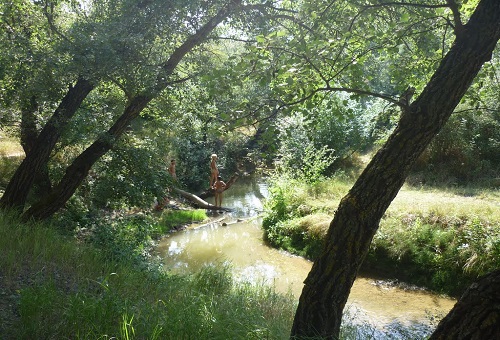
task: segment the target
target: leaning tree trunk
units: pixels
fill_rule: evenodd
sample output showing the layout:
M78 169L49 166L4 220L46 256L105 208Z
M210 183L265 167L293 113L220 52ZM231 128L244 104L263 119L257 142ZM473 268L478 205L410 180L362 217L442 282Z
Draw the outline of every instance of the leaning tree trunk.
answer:
M88 81L84 79L79 79L75 85L71 87L52 116L46 124L36 139L36 141L30 145L30 149L23 161L10 180L0 201L0 207L5 208L14 208L19 210L23 209L32 186L36 175L41 173L46 166L52 151L66 125L76 112L83 101L93 88L93 85Z
M162 74L158 76L157 82L150 95L138 95L132 99L125 109L123 113L105 135L102 136L97 140L75 159L71 165L67 168L65 174L59 183L55 186L50 194L31 206L22 216L24 220L33 219L42 220L50 217L56 212L61 209L78 188L84 180L93 164L109 151L116 141L124 132L129 125L149 103L153 99L157 96L169 85L168 80L179 63L191 50L205 41L210 33L241 4L241 0L231 0L227 5L212 17L195 33L187 38L185 42L176 48L164 65L162 65L163 70Z
M500 339L500 269L481 278L478 282L474 283L468 288L460 299L446 317L442 319L437 328L428 340L462 340L469 339L473 340L494 339Z
M137 96L127 107L124 112L111 128L108 130L107 134L103 135L79 155L66 170L65 174L58 184L53 188L52 192L31 206L23 215L23 220L33 219L40 220L45 219L50 217L62 207L71 197L86 177L92 165L111 148L115 140L121 136L128 126L131 121L138 116L152 98L141 96Z
M479 4L467 25L463 26L463 30L457 37L454 44L417 100L404 111L397 127L386 143L377 153L346 196L342 199L326 236L325 246L321 254L314 264L305 282L293 324L291 335L299 337L318 336L334 339L338 338L343 310L359 268L369 249L370 244L379 226L379 221L403 184L410 169L418 157L443 126L485 62L491 59L492 52L500 36L500 0L483 0Z
M36 125L36 113L38 110L38 103L35 96L32 95L21 112L20 136L21 144L26 155L28 155L37 142L38 133ZM35 194L45 194L51 191L52 187L48 169L48 161L39 167L41 168L34 178L34 190Z

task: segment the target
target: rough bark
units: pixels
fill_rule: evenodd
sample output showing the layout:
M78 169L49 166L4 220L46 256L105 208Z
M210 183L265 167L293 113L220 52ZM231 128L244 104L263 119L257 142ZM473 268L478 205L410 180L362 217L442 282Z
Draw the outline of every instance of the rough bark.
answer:
M483 277L469 287L447 316L443 318L429 340L466 340L500 339L500 269Z
M20 137L21 145L25 153L28 154L35 144L38 133L36 126L36 118L35 114L38 109L38 104L35 96L31 96L29 100L25 103L25 107L21 111Z
M35 114L38 110L38 104L35 96L32 96L26 104L21 113L20 138L25 155L29 154L31 150L37 143L38 131L36 125L36 118ZM34 182L35 185L34 190L37 195L49 193L52 189L51 181L49 176L48 163L47 162L40 166L40 171L35 175Z
M71 118L72 118L83 101L93 88L93 85L87 80L83 79L79 79L75 85L71 87L52 116L37 137L35 142L30 145L30 149L23 161L10 180L0 201L0 208L13 208L22 211L25 205L27 197L32 187L36 175L40 173L46 166L49 159L50 155L62 132Z
M54 188L52 192L46 197L32 205L23 215L23 220L32 219L40 220L48 218L61 209L82 183L94 163L110 150L114 143L125 131L129 125L149 103L153 99L159 95L169 84L170 77L181 60L187 54L194 48L204 42L208 38L209 34L241 4L241 0L232 0L227 5L211 18L197 32L192 35L172 53L169 59L162 65L163 73L158 78L154 88L150 90L148 95L138 95L132 99L125 109L123 113L109 130L77 157L67 169L65 174L61 180Z
M291 333L292 337L320 336L324 338L337 339L339 334L342 313L359 268L368 251L373 237L379 226L379 221L403 184L410 169L418 157L446 122L484 63L490 60L492 52L500 36L500 2L496 0L483 0L479 4L474 13L427 85L421 94L402 115L399 124L384 146L380 149L363 172L347 195L342 199L327 234L324 250L314 264L307 278L300 298Z

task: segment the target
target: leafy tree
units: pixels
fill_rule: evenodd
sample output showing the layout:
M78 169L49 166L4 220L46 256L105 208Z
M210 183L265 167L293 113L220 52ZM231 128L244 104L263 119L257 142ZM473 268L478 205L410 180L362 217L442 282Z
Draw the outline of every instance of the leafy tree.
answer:
M85 20L76 21L65 34L61 33L62 25L55 28L66 44L69 39L72 44L62 45L72 50L80 78L68 91L55 111L38 135L34 148L29 152L9 183L0 202L1 207L15 207L22 210L37 173L47 164L50 155L61 135L88 95L98 83L109 79L124 92L127 101L121 114L116 114L113 124L107 131L102 129L97 139L78 156L67 169L60 181L47 196L32 205L24 214L25 218L45 218L50 216L62 207L73 194L86 176L91 166L110 149L131 123L153 99L157 97L168 87L182 80L183 72L176 74L177 67L189 53L206 40L219 23L226 19L239 5L238 1L231 2L225 6L191 3L168 3L172 6L166 13L164 7L158 2L139 3L123 1L99 2L88 4L89 10L81 9L86 15L82 16ZM155 41L161 37L168 36L169 30L182 42L177 44L175 40L163 39L161 45ZM137 65L131 72L122 72L132 65ZM164 14L171 13L170 17Z
M491 59L492 54L500 35L500 3L492 0L484 0L479 2L467 24L461 23L457 4L449 2L450 8L454 16L455 41L416 100L404 106L398 125L385 144L377 153L358 179L348 194L342 199L328 232L326 245L307 278L300 299L292 330L292 336L321 336L329 338L337 338L339 334L342 312L359 267L367 253L372 239L378 228L379 221L404 182L409 171L419 156L447 121L484 64ZM499 316L497 312L488 323L482 323L480 327L474 327L477 337L486 334L498 336L497 320Z

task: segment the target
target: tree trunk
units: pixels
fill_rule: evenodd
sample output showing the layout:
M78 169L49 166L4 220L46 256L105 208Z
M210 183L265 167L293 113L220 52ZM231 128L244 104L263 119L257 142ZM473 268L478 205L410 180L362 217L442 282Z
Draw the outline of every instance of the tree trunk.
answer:
M48 218L64 206L84 180L93 164L105 154L112 146L115 140L121 136L128 126L131 121L137 117L144 108L150 102L151 98L143 96L137 96L127 107L124 112L109 130L106 135L103 135L79 155L66 170L65 174L57 186L54 187L51 193L32 205L23 215L23 220L33 219L40 220Z
M402 115L397 127L386 143L377 153L346 196L342 199L327 234L324 250L314 264L305 282L293 324L291 335L296 337L319 336L326 338L335 339L339 337L342 313L359 268L368 251L373 237L379 226L379 221L403 184L411 166L446 122L484 63L491 59L491 55L500 36L500 0L483 0L479 4L469 22L457 37L452 47L419 97Z
M468 288L460 299L446 317L442 319L437 328L428 340L463 340L468 339L472 340L495 339L500 339L500 269L485 276Z
M36 145L38 133L36 126L37 123L35 114L38 110L38 104L35 96L31 96L29 101L23 109L21 113L20 136L21 144L26 156L30 153L31 149ZM34 190L35 194L41 195L49 193L52 189L51 181L49 176L48 163L46 163L40 166L40 171L34 176Z
M216 206L205 201L198 196L174 187L173 190L179 194L193 203L200 208L212 210L217 210L232 211L229 208Z
M23 108L21 111L20 138L21 144L25 153L28 154L35 144L38 133L36 126L36 118L35 114L38 109L38 104L35 96L31 96L29 100L25 103Z
M129 104L125 109L123 113L108 131L106 135L102 136L74 160L72 164L68 167L65 174L59 183L50 194L31 206L22 216L24 220L33 219L42 220L50 217L65 205L84 180L93 164L103 156L106 152L110 150L114 143L124 132L129 125L149 103L153 99L157 96L169 85L168 81L173 72L183 57L187 54L194 48L204 42L210 33L241 4L241 0L231 0L228 4L211 18L207 22L200 30L187 38L185 42L175 49L168 60L162 66L164 72L158 77L155 87L151 89L149 95L138 95L131 100Z
M30 149L23 161L10 180L0 201L0 208L13 208L22 211L25 205L27 197L32 187L36 175L40 173L47 165L51 153L62 132L83 101L93 88L93 85L88 81L84 79L79 79L73 88L71 87L52 116L46 124L36 139L36 142L29 146Z

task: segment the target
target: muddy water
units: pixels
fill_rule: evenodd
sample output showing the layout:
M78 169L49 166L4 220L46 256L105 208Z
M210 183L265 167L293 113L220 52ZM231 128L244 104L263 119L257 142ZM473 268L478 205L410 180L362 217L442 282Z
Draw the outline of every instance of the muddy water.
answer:
M236 279L250 282L271 284L280 292L291 292L298 300L302 287L302 283L313 265L310 261L267 246L262 239L261 221L258 215L262 210L262 201L268 194L266 184L250 179L240 180L225 193L223 205L235 209L230 213L219 214L215 212L212 217L216 222L201 227L193 226L183 231L172 234L161 242L158 249L164 260L166 267L175 272L182 273L194 272L204 265L216 262L230 262ZM380 326L398 323L405 324L418 323L429 324L429 316L444 316L453 306L454 300L427 293L422 290L407 290L392 286L386 282L382 282L367 278L358 278L355 282L348 300L348 306L351 311L355 311L357 318L365 320Z

